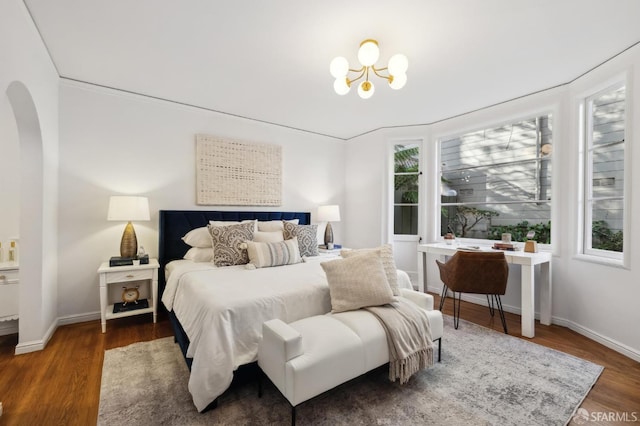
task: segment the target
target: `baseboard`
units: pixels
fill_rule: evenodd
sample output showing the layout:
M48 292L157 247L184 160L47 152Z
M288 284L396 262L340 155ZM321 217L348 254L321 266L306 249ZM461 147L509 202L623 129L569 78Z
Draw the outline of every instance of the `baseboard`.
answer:
M58 326L58 321L56 318L52 323L43 337L43 339L20 343L16 346L15 351L15 355L19 355L37 351L45 350L44 349L53 335Z
M623 355L636 361L640 362L640 351L634 349L628 346L607 337L572 321L559 317L553 316L551 322L552 324L568 328L574 331ZM480 297L466 294L462 294L462 299L468 302L488 307L486 297ZM521 315L521 308L509 305L503 305L503 309L508 312ZM437 294L441 294L441 288L432 287L427 291ZM535 318L539 321L539 314L535 313Z
M57 318L50 326L42 339L19 343L15 349L15 354L18 355L38 351L44 350L44 349L56 330L59 326L82 322L92 321L101 318L99 311L89 313L66 316ZM16 332L18 332L16 325Z
M97 312L93 312L81 314L71 315L63 317L59 317L58 320L59 325L67 325L77 323L92 321L101 319L100 311L95 311Z
M563 320L568 324L567 327L572 330L611 349L628 357L640 363L640 351L634 349L628 346L602 335L590 329L573 322L567 320Z

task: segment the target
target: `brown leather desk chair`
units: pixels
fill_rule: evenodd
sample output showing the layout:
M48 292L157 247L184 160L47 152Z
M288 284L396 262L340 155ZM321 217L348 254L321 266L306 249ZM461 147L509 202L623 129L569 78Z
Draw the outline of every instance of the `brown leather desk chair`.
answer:
M453 293L454 309L454 327L458 328L460 315L461 293L486 294L491 316L494 316L494 299L499 311L501 320L505 333L507 333L507 327L500 296L505 294L509 269L503 252L482 252L458 251L445 263L435 260L440 270L440 277L444 284L440 304L440 310L442 310L447 294L447 289L451 289ZM460 293L456 303L456 292Z

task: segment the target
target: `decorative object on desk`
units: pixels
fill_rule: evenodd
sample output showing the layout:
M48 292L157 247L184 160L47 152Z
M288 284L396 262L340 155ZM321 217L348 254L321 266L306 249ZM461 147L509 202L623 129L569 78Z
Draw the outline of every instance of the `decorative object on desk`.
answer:
M149 307L148 299L141 299L135 304L127 304L123 302L119 302L114 304L113 311L114 315L116 313L136 310L145 309Z
M511 243L511 233L502 233L501 237L502 243Z
M525 252L536 253L537 253L537 242L533 240L533 239L535 235L535 230L534 232L533 230L528 232L526 236L527 240L525 243L524 250Z
M138 300L140 295L138 288L140 286L135 286L137 287L123 287L122 298L123 302L123 306L126 306L128 304L138 304Z
M446 244L451 245L455 242L455 236L453 233L449 232L444 235L444 239L446 243Z
M111 267L124 266L128 266L133 265L133 258L125 257L119 257L115 256L110 258L109 262L109 266Z
M136 256L138 247L136 234L131 221L149 221L150 217L148 201L147 197L127 196L111 196L110 200L107 220L112 221L128 221L121 240L120 251L121 257L132 258Z
M330 221L331 222L338 222L341 220L340 216L339 205L326 205L324 206L318 206L318 216L317 220L320 222L327 222L325 230L324 238L324 242L325 246L329 249L333 249L335 247L333 243L333 233Z
M518 249L517 248L514 244L510 243L497 242L493 244L492 248L496 250L514 251Z

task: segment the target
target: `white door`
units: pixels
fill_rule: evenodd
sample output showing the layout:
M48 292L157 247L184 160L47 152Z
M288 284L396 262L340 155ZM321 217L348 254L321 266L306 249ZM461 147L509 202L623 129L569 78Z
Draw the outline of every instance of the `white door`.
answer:
M422 181L421 160L422 140L393 141L390 153L391 172L389 178L390 220L389 229L394 249L394 256L397 268L406 271L412 280L415 287L418 279L417 246L420 241L419 233L421 216L424 210L420 187Z

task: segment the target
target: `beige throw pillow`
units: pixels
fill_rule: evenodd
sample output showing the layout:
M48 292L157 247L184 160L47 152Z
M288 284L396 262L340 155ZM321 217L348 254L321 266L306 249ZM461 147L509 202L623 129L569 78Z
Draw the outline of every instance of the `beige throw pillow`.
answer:
M341 250L341 255L343 258L347 258L364 254L374 253L380 257L391 290L395 296L400 296L400 290L398 284L396 267L393 255L392 244L386 244L376 248L361 249L345 250Z
M370 253L343 259L320 263L326 274L329 286L332 309L334 313L358 309L363 307L383 305L394 301L394 297L389 286L380 257L374 253Z

